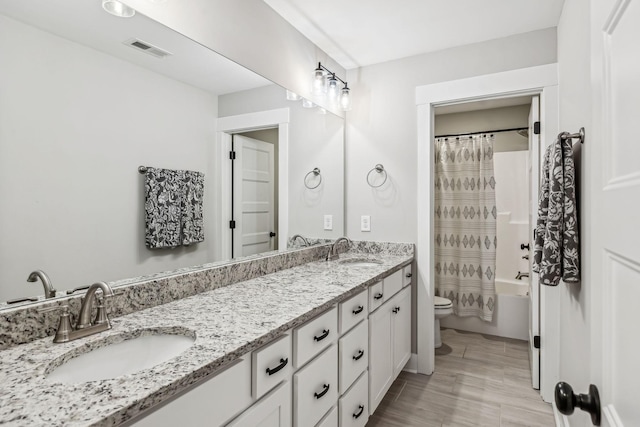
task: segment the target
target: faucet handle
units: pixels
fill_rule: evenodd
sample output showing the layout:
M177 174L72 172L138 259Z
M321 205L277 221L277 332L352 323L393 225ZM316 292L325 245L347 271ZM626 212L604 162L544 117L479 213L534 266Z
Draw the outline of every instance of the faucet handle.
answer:
M55 343L65 342L69 341L69 336L73 329L71 324L68 305L63 305L59 306L56 306L39 309L36 311L43 313L60 310L62 310L62 313L59 319L59 323L53 341Z

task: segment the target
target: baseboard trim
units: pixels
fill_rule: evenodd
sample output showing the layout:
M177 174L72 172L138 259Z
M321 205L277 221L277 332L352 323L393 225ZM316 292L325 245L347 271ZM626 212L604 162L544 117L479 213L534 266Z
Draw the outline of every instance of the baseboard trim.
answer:
M403 369L403 371L405 371L411 373L417 373L417 354L413 353L412 353L407 363Z
M560 413L557 408L554 401L553 403L552 401L552 405L555 422L556 427L570 427L570 423L567 416Z

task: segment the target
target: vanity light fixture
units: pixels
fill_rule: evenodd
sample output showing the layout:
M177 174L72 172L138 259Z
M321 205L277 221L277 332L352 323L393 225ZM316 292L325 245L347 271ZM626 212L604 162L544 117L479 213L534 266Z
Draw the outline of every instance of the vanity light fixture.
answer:
M327 96L332 103L338 102L343 111L349 111L351 107L350 91L347 82L337 77L335 73L331 71L319 62L317 68L313 71L312 89L315 96ZM340 90L339 83L344 85Z
M104 10L111 14L115 16L127 18L135 16L136 11L128 6L119 1L115 0L102 0L102 6Z

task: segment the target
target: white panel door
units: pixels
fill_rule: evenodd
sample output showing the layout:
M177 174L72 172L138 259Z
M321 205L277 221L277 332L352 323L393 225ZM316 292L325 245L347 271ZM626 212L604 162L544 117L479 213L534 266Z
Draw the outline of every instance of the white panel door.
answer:
M537 214L538 196L540 181L540 154L541 150L540 145L540 135L534 133L534 123L539 121L539 96L533 96L531 103L531 108L529 116L529 195L529 243L530 247L528 255L529 257L529 270L530 274L529 283L529 296L530 300L529 309L529 355L531 371L532 385L533 389L540 389L540 349L534 347L534 337L540 334L539 310L540 300L540 286L538 278L538 274L533 271L533 244L535 240L533 233L537 220Z
M636 0L593 0L591 21L592 99L592 129L586 129L585 149L592 152L589 165L593 218L591 230L593 235L589 261L593 267L591 324L592 334L592 353L591 382L599 387L602 406L602 426L640 426L640 406L637 401L640 376L638 329L638 303L640 299L640 228L638 224L640 204L640 147L637 122L640 117L640 58L638 47L640 39L640 2ZM583 394L587 390L575 390Z
M236 220L236 227L234 235L234 257L251 255L274 250L274 240L276 229L274 210L274 145L269 143L235 134L234 139L234 149L236 153L236 158L234 182L234 216Z

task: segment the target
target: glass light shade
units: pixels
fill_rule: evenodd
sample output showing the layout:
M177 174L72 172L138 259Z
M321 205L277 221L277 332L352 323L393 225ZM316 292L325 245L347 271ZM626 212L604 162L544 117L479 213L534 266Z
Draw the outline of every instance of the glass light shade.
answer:
M286 99L292 101L297 101L301 99L302 97L299 95L289 90L286 90Z
M345 86L342 90L340 96L340 107L341 107L343 111L350 111L351 109L351 103L350 92L349 88Z
M312 86L312 90L313 94L318 95L323 95L326 91L326 77L324 71L319 68L314 71L313 75Z
M135 10L116 0L102 0L102 6L104 10L111 14L119 17L123 17L127 18L132 17L136 14Z
M328 82L327 89L327 93L328 97L332 100L336 100L337 99L340 92L338 81L333 74L329 79Z
M325 115L327 114L327 110L323 108L320 107L318 111L319 113L320 114Z
M316 105L314 103L306 99L303 99L302 102L302 106L305 108L312 108Z

